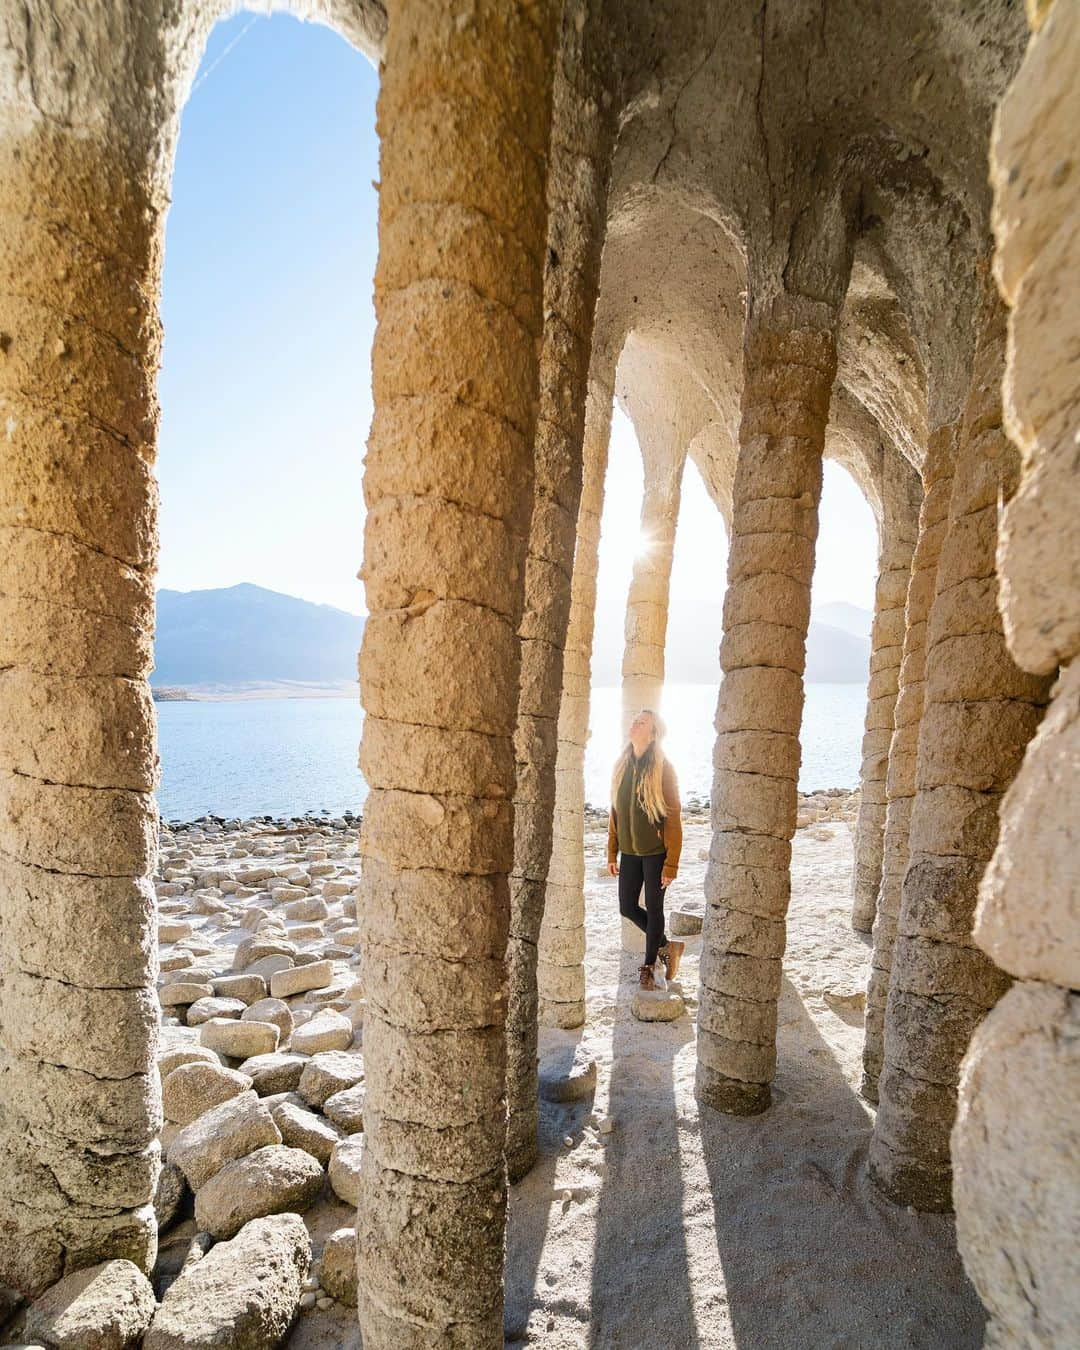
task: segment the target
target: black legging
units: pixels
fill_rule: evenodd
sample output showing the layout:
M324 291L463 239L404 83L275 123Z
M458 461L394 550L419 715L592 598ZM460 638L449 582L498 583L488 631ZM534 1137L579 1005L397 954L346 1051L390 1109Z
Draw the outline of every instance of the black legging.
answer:
M660 948L666 945L664 907L664 890L661 886L661 872L667 853L644 856L622 853L619 858L618 892L620 913L638 927L646 936L645 965L652 965L656 962ZM645 893L645 910L641 908L639 900L643 885Z

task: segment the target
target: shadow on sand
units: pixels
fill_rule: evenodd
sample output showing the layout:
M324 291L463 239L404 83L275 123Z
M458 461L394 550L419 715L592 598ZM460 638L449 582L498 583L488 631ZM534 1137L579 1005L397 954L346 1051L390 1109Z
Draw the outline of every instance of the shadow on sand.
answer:
M744 1350L766 1347L947 1347L951 1350L981 1346L985 1314L961 1267L948 1217L916 1214L887 1203L868 1179L864 1165L872 1122L793 986L785 978L780 1007L779 1067L771 1110L750 1119L731 1118L703 1107L699 1126L713 1204L716 1239L735 1344Z
M589 1339L590 1350L634 1349L650 1345L693 1350L701 1345L694 1318L683 1211L684 1189L673 1067L674 1057L693 1040L693 1026L686 1015L671 1023L650 1024L650 1054L631 1053L630 1030L634 1025L630 1007L638 979L639 955L623 951L620 957L619 984L613 1033L609 1111L618 1123L606 1150L606 1166L598 1207L593 1258ZM640 1165L642 1133L647 1136L650 1167L643 1173ZM642 1309L655 1309L655 1320L642 1322Z

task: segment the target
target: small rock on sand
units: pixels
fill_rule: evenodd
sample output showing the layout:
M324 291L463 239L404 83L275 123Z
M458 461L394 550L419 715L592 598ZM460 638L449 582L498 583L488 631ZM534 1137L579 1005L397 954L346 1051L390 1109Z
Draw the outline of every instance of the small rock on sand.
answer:
M703 924L703 916L688 910L675 910L670 914L667 925L670 936L678 938L697 935L701 933Z
M682 997L673 991L651 991L639 989L634 992L631 1008L634 1017L641 1021L653 1022L672 1021L684 1014L685 1006Z
M548 1102L569 1102L583 1099L595 1090L597 1079L597 1067L595 1059L576 1057L569 1066L558 1061L542 1066L539 1078L540 1095Z

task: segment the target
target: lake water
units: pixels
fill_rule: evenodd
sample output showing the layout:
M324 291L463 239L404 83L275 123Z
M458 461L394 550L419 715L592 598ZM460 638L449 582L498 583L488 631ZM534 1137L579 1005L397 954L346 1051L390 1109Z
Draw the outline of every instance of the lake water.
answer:
M357 700L351 698L303 699L282 698L207 702L165 702L157 704L162 780L157 799L164 818L190 820L207 813L237 818L259 815L287 816L325 809L333 815L359 810L367 791L356 764L363 717ZM866 687L854 684L812 684L807 686L800 788L855 787L858 782ZM667 751L678 770L683 796L709 796L716 688L711 685L668 685L663 710L668 723ZM603 686L593 690L592 728L586 756L586 796L591 803L606 804L609 774L620 745L620 689Z

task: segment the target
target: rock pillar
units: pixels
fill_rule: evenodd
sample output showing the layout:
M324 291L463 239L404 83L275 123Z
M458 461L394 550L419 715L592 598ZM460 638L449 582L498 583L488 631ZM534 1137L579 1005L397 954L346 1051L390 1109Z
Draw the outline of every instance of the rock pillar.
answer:
M596 597L597 557L614 389L609 375L590 379L584 438L584 475L578 523L558 731L553 842L539 946L539 1018L543 1025L571 1028L582 1025L585 1019L584 810L584 757L588 731L591 658Z
M866 712L860 778L860 801L854 840L853 897L852 927L861 932L872 931L881 879L885 821L887 803L886 782L905 632L905 609L918 523L920 488L917 474L903 457L887 447L882 487L882 512L879 524L880 540Z
M359 663L365 720L360 763L370 788L363 819L360 908L365 992L365 1155L358 1219L359 1316L367 1348L502 1344L502 1273L505 1220L506 944L509 923L520 623L530 514L546 234L546 162L550 125L555 6L478 0L466 21L435 0L405 0L392 8L378 109L381 142L380 247L376 279L377 326L372 358L375 411L367 457L364 574L369 611Z
M930 434L922 470L923 496L906 600L904 638L886 776L886 811L882 851L882 872L873 930L873 952L867 993L861 1095L876 1104L882 1062L885 1018L902 884L908 860L910 818L914 796L919 729L924 699L926 626L935 587L938 561L947 526L957 428L949 423Z
M585 85L585 73L592 64L582 47L592 43L593 29L575 23L575 5L564 11L562 40L554 85L552 146L548 193L550 212L544 291L544 328L540 360L540 402L535 451L535 495L525 574L525 598L521 629L521 676L515 745L514 866L511 881L511 921L508 948L509 994L507 1017L507 1163L511 1182L529 1171L537 1155L538 1093L537 1054L538 1004L537 959L552 841L558 728L576 532L582 490L582 454L588 373L604 231L612 133L602 94Z
M999 804L1043 715L1046 681L1019 670L1006 648L999 611L995 559L999 494L1009 497L1015 486L1016 455L1001 429L1001 378L1004 370L1005 310L995 294L986 305L959 439L946 534L938 564L935 595L927 628L925 685L909 843L887 1003L878 1111L869 1156L870 1174L891 1199L923 1210L951 1208L950 1131L954 1120L959 1065L975 1027L1006 990L1009 980L972 941L973 914L981 876L997 842Z
M160 345L158 309L162 222L173 119L158 13L151 5L118 14L97 41L84 24L56 25L33 10L7 31L7 60L0 65L0 428L0 866L0 1282L31 1295L75 1268L122 1256L149 1272L156 1254L156 1227L151 1201L159 1168L155 901L151 878L156 849L154 711L146 678L152 666L153 576L156 557L156 490L152 470L158 415L154 386Z
M712 844L705 888L707 905L702 956L696 1092L700 1102L733 1114L753 1114L768 1107L775 1064L775 1030L790 883L791 838L795 830L805 655L825 431L836 362L834 334L830 324L773 320L750 315L744 340L744 375L724 618L712 802Z
M622 665L622 727L624 739L628 736L630 721L643 706L659 710L664 677L670 579L686 451L686 445L648 444L643 435L644 484L640 523L640 547L634 561L626 608L624 653Z
M1080 517L1077 512L1076 406L1080 396L1080 246L1074 226L1080 206L1080 176L1061 169L1073 154L1080 111L1080 10L1060 1L1028 11L1042 21L998 114L992 160L995 191L996 275L1012 310L1006 392L1006 422L1023 458L1020 487L1005 511L998 553L1002 609L1009 649L1025 670L1045 674L1062 669L1049 709L1001 806L998 845L983 880L974 931L976 943L1016 982L977 1029L964 1062L952 1141L957 1238L966 1269L991 1316L987 1344L1050 1348L1070 1343L1080 1322L1080 1254L1076 1225L1080 1187L1080 984L1080 884L1077 871L1077 820L1080 797Z

